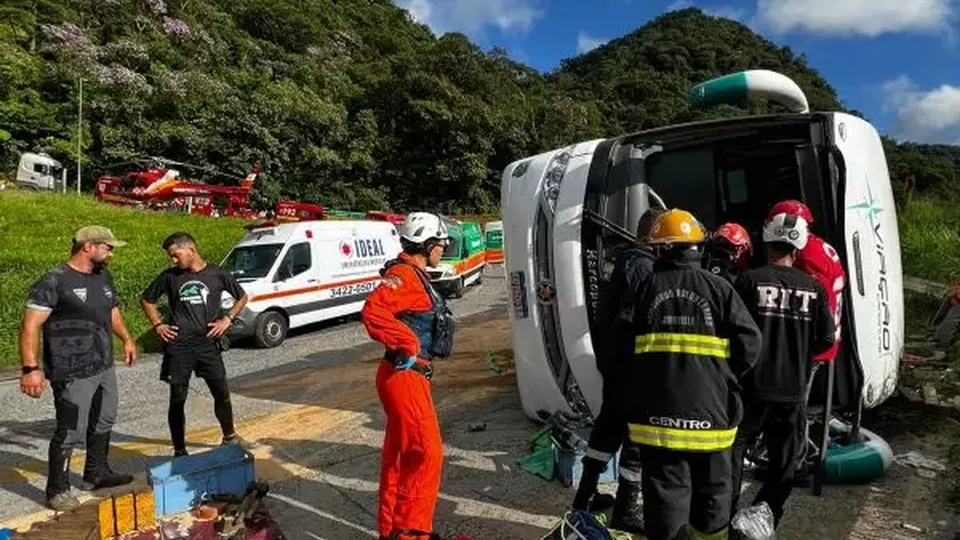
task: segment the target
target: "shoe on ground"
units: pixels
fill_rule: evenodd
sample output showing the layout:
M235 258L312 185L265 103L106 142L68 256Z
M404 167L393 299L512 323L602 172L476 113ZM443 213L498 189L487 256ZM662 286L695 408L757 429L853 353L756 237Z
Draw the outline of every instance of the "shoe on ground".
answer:
M57 494L47 499L47 506L54 511L62 512L74 509L80 506L80 501L71 491L66 491Z
M174 458L179 457L183 457L189 455L188 451L185 449L175 449L173 453Z
M236 445L240 446L243 450L249 450L253 449L257 445L242 438L239 435L235 434L234 435L227 437L222 438L221 446L232 445Z
M133 482L134 478L133 475L117 473L108 468L105 473L96 478L84 477L83 480L89 490L97 490L107 488L111 488L125 485Z

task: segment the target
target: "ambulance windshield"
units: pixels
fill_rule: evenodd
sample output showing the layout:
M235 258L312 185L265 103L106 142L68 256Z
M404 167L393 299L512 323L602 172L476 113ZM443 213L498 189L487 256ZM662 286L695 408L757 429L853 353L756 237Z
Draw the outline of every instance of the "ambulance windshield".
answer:
M229 254L222 266L239 281L259 279L267 276L283 246L282 244L261 244L237 247Z

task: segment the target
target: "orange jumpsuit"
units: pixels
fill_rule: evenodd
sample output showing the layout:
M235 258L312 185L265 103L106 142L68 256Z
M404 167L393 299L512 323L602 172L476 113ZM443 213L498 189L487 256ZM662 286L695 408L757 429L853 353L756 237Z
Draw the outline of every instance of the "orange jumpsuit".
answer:
M389 266L383 275L383 281L368 297L361 313L361 319L371 338L384 344L387 352L377 371L376 386L386 417L386 432L382 455L379 492L378 531L382 538L401 530L400 538L414 538L418 535L403 535L402 531L432 532L434 512L440 485L442 461L442 442L428 377L415 369L397 369L396 365L411 357L417 357L417 368L429 368L429 353L422 352L429 337L419 335L414 326L402 319L405 314L430 312L433 303L409 256L402 252L398 261L408 263Z

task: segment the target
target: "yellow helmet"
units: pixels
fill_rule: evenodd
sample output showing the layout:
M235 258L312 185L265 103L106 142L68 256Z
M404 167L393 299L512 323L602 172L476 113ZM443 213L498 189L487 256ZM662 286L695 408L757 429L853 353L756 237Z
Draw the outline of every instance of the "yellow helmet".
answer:
M696 244L705 241L705 231L699 222L691 213L684 210L674 208L659 215L654 222L648 241L649 244Z

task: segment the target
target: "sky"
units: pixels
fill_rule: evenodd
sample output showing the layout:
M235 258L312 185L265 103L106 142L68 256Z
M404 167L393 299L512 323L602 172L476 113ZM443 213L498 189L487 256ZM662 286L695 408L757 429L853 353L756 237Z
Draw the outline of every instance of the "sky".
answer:
M960 145L960 0L394 0L438 35L451 31L462 32L485 50L498 46L507 50L511 57L545 73L558 68L562 59L585 52L638 28L664 12L695 6L709 14L737 20L775 43L790 46L795 53L805 53L809 64L831 83L845 106L861 111L881 132L899 140Z

